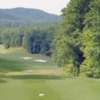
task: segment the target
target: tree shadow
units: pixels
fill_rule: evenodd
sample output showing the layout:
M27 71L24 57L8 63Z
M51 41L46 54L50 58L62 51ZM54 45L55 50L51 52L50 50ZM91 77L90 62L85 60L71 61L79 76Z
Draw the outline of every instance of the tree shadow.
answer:
M34 79L32 80L36 79L35 80L37 79L50 80L63 79L65 77L53 75L10 75L8 76L4 76L7 78L16 79L21 80L30 79Z
M0 75L0 85L2 83L6 83L7 81L1 78L5 77L3 76L5 75Z
M6 83L7 81L0 79L0 85L2 83Z
M21 71L24 70L26 66L23 67L23 62L15 60L11 61L13 60L0 59L0 69L2 73L2 71L5 72L17 71Z

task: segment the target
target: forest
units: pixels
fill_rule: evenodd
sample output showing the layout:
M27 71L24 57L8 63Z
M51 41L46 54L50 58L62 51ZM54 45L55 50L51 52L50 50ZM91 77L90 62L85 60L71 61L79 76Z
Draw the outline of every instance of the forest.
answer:
M6 49L12 47L21 47L21 46L27 50L31 53L33 54L37 54L39 53L44 54L50 56L51 54L52 41L54 37L55 29L57 25L55 24L44 24L43 26L43 23L41 27L41 25L34 25L36 26L32 25L27 26L12 28L5 28L0 30L1 31L0 34L0 43L5 45L5 47Z
M100 0L71 0L67 7L62 10L63 14L62 15L63 19L60 24L59 26L59 30L56 30L59 32L56 32L55 37L53 41L53 49L54 53L53 53L55 61L56 61L59 66L63 66L65 69L68 75L72 74L75 76L85 76L89 77L100 78Z
M3 26L8 27L16 27L25 25L36 24L34 25L38 24L43 23L41 24L46 23L52 23L56 22L55 23L60 21L61 20L61 16L53 14L48 13L44 11L37 9L26 8L20 7L16 7L18 8L4 9L0 9L0 27L5 27Z
M62 19L57 22L48 23L44 23L33 25L29 25L14 27L9 27L5 26L0 28L0 44L4 44L6 48L15 47L21 47L21 46L28 50L30 53L35 54L41 53L50 56L52 56L54 61L56 62L59 67L63 67L69 77L70 75L77 76L83 76L95 78L100 78L100 0L71 0L69 4L63 9L62 10Z

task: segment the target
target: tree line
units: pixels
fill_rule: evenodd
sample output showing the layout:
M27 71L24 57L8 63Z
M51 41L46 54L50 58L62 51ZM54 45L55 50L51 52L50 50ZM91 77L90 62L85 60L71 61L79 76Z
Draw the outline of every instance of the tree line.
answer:
M31 53L36 53L34 54L39 53L44 54L49 56L51 55L51 51L52 41L53 40L56 26L56 24L42 24L40 25L32 25L31 27L31 25L23 27L13 28L1 28L0 31L0 43L5 45L6 48L15 47L21 47L21 46L28 50Z
M55 37L53 41L53 57L56 62L59 66L63 66L69 76L70 75L78 76L80 75L90 77L100 78L100 0L71 0L67 6L67 7L62 10L62 15L63 19L60 24L58 29L55 35Z

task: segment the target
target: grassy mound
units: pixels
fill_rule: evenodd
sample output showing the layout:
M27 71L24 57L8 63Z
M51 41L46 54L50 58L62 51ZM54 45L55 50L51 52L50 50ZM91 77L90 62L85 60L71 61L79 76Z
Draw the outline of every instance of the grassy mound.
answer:
M28 53L24 48L20 47L21 48L16 47L15 48L11 48L7 49L7 51L8 55L9 53L16 54L28 54Z
M5 49L4 45L0 45L0 54L23 54L24 55L25 53L25 55L30 53L26 52L28 51L24 49L25 48L19 47L14 47L7 49ZM4 52L5 52L6 53L4 53Z

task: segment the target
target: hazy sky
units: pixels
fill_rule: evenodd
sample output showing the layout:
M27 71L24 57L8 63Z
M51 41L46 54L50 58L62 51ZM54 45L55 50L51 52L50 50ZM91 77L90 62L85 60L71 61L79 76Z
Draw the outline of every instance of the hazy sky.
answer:
M60 15L58 14L61 14L61 8L62 10L65 6L66 8L67 3L71 0L0 0L0 8L13 8L18 7L33 8L40 9L50 13L56 14Z

